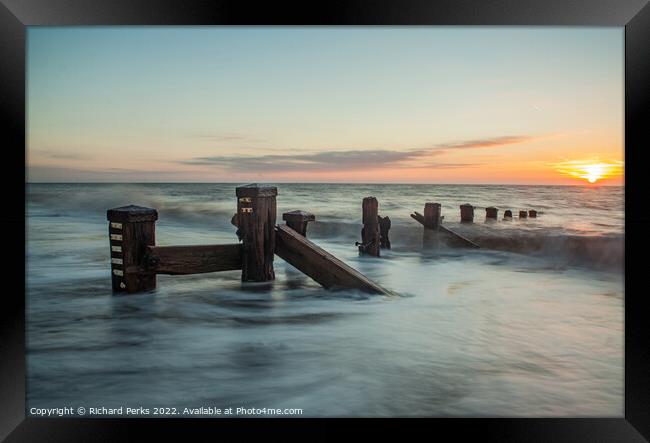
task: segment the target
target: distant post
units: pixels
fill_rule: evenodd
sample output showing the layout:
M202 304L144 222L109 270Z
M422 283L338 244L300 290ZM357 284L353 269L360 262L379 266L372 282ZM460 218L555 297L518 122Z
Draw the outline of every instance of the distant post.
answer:
M497 219L498 209L494 207L489 207L487 208L486 209L486 221L494 221Z
M374 256L380 256L380 232L378 218L378 200L374 197L367 197L363 199L362 206L362 220L363 226L361 234L362 236L362 242L359 246L359 253Z
M277 188L273 186L267 186L255 184L236 187L237 205L237 220L238 232L243 242L242 255L242 281L252 281L261 282L275 280L273 262L275 250L275 233Z
M466 204L460 205L461 221L462 222L468 223L472 223L473 222L474 214L474 207L467 203Z
M436 230L440 227L441 213L441 204L437 203L431 203L427 202L429 203L425 203L424 210L424 227L428 229Z
M297 210L283 213L282 217L286 222L289 227L303 236L306 237L306 232L308 223L315 220L314 214L304 211Z
M537 216L537 211L535 210L529 210L528 213L529 217L532 218L536 218Z
M132 205L110 209L106 212L109 223L109 239L111 251L111 266L112 286L113 292L124 292L131 293L156 289L156 275L144 272L146 266L145 259L147 252L147 246L155 246L155 223L158 217L158 213L155 209Z
M527 211L524 210L520 210L519 213L519 218L522 219L527 219Z

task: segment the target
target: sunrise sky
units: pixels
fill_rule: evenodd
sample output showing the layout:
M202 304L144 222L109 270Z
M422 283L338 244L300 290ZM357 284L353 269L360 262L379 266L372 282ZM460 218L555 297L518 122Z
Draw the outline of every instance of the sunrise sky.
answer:
M27 175L30 182L240 182L497 183L530 184L622 184L624 164L624 28L480 27L79 27L69 28L29 27L27 61Z

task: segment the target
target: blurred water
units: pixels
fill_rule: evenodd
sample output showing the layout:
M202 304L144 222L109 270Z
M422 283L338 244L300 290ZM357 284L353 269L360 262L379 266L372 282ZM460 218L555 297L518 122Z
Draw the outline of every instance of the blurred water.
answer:
M230 219L236 206L233 184L30 184L27 189L27 407L86 406L125 406L302 408L305 416L623 416L623 188L502 186L278 184L278 213L299 208L315 213L318 220L307 229L309 238L400 296L391 298L349 291L329 292L276 257L276 280L270 289L240 283L240 271L186 276L158 276L158 290L148 294L111 296L106 209L132 203L159 209L156 237L159 245L236 242ZM422 228L408 216L413 209L421 212L425 201L442 202L445 223L487 243L483 249L422 249ZM359 257L353 242L360 238L360 201L369 194L378 197L381 214L391 216L393 250L383 251L380 259ZM538 220L482 223L486 205L513 210L538 209ZM476 205L476 223L470 227L458 225L458 205L467 202ZM546 249L522 247L533 239L555 246Z

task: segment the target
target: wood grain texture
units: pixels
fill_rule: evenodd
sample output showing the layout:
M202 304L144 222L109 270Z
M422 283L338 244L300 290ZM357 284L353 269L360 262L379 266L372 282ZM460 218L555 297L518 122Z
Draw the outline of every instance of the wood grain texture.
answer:
M389 295L394 295L372 281L356 270L285 225L278 225L276 229L276 247L275 251L278 256L326 288L344 288L357 289L371 293Z
M148 251L146 247L155 245L155 222L149 222L124 223L122 231L123 239L121 243L123 264L123 269L127 269L134 266L141 267L145 266L145 258ZM113 275L114 290L132 293L156 289L156 275L136 273L124 273L123 280L126 287L122 288L116 280L117 276Z
M363 199L362 206L362 219L363 227L361 233L362 239L362 243L359 247L359 253L374 256L380 256L380 232L378 218L378 200L374 197L367 197Z
M182 275L242 269L242 244L222 244L221 245L157 246L148 247L148 254L146 266L147 271L157 274Z
M236 188L237 202L237 214L238 234L241 238L243 243L242 254L242 281L251 281L260 282L275 280L273 264L275 245L276 197L277 191L275 187L269 187L259 188L252 184Z
M437 230L440 226L441 206L439 203L425 203L424 212L424 226L429 229Z
M294 210L296 211L285 212L282 217L286 222L289 227L300 234L306 236L307 229L308 223L315 220L315 216L311 213L304 211L298 210Z
M391 249L391 245L389 237L389 231L391 227L391 219L387 216L384 217L378 216L378 220L380 233L380 248Z

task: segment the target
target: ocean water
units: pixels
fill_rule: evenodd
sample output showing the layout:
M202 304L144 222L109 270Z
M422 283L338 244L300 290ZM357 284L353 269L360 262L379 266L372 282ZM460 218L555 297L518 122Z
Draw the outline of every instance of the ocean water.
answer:
M623 187L566 187L540 186L277 184L278 223L284 211L299 209L314 212L317 220L308 227L308 238L398 295L393 297L370 295L354 291L327 291L276 256L276 279L270 287L240 283L240 271L181 276L158 276L158 288L151 293L111 295L107 209L132 203L158 209L157 245L233 243L237 241L230 219L236 209L235 184L31 184L27 186L26 303L27 327L27 409L72 406L115 408L119 407L222 408L297 408L305 417L498 416L622 416L624 383ZM360 257L354 243L360 240L362 197L377 196L380 214L391 216L391 250L383 250L380 258ZM434 248L423 246L423 228L408 215L413 211L422 212L425 201L441 202L445 225L482 245L474 251L442 243ZM475 204L475 224L459 224L459 204ZM499 221L485 224L484 207L499 207ZM538 219L517 220L518 209L537 209ZM503 210L512 209L515 220L502 221Z

